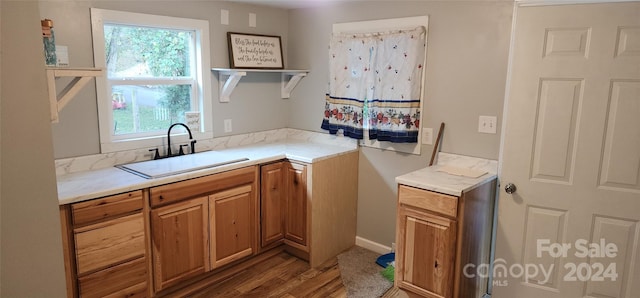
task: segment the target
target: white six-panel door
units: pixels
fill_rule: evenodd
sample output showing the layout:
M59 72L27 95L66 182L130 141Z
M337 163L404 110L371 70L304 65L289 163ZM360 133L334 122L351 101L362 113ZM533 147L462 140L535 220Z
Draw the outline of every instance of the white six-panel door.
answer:
M640 297L640 2L621 3L517 7L513 57L505 117L505 130L501 169L493 296L498 298L527 297ZM507 194L503 188L511 182L518 188L513 194Z

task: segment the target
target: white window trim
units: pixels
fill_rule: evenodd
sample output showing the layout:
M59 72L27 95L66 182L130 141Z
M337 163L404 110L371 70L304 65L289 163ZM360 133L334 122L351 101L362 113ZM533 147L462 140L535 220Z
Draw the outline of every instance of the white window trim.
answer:
M182 18L144 14L91 8L91 17L94 51L94 61L96 67L106 69L104 30L103 25L106 19L108 23L116 23L126 25L147 25L168 28L196 30L196 60L195 71L197 75L197 100L201 108L201 129L192 131L194 139L213 139L213 129L211 89L209 22L204 20ZM112 137L113 120L111 102L109 97L107 76L97 78L96 83L101 151L103 153L163 146L166 142L166 134L156 136L122 140L117 140Z

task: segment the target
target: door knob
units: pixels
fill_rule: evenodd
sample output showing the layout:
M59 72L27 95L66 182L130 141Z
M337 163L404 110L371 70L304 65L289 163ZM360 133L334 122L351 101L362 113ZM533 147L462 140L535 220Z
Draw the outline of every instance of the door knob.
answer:
M505 187L505 190L507 194L511 194L515 193L517 189L516 185L512 183L508 183Z

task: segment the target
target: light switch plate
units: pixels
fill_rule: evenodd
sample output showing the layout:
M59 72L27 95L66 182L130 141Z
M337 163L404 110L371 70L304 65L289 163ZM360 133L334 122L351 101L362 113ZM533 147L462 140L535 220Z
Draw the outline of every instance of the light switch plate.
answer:
M433 129L431 128L423 127L422 130L422 144L427 145L432 145L433 143Z
M255 28L256 26L256 14L254 13L249 13L249 27Z
M496 134L497 130L497 117L495 116L479 116L478 132L492 134Z
M232 119L225 119L224 122L224 131L225 133L232 132Z
M228 25L229 23L229 11L224 9L221 9L221 24L224 25Z

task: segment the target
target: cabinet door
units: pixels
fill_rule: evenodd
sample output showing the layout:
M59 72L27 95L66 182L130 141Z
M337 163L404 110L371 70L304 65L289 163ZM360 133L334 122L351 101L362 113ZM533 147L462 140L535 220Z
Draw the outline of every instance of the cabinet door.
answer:
M254 250L255 229L255 196L252 185L247 185L239 186L226 191L220 192L209 196L210 230L210 235L211 243L210 247L211 261L211 268L216 268L253 254Z
M307 195L306 166L300 164L288 163L286 167L285 176L285 183L286 187L285 194L286 198L285 229L285 239L286 239L307 248Z
M402 288L426 297L452 297L454 267L456 231L456 222L447 218L429 214L413 209L402 206L399 209L399 245L398 250L399 254L397 260L399 264L396 270L398 286Z
M284 161L267 165L261 167L261 232L261 246L265 247L274 243L283 241L284 237L285 205L284 163Z
M200 274L209 271L208 224L207 196L172 204L153 210L151 215L154 268L154 285L156 292L184 280Z

